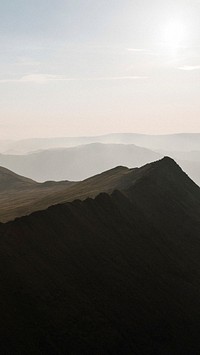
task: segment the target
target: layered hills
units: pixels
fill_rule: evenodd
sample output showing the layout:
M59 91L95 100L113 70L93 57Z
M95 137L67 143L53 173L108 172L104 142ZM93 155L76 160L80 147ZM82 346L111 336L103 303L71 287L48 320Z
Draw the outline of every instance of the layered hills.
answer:
M10 155L0 154L0 165L1 165L19 174L33 179L37 181L56 180L68 180L77 181L85 179L89 177L120 165L131 167L141 166L147 163L161 158L162 155L145 148L134 146L136 145L114 144L107 144L95 143L93 144L83 145L75 147L45 150L35 152L30 154L20 155Z
M79 181L113 168L113 167L121 165L131 168L138 167L167 155L171 156L196 183L200 185L200 149L198 135L178 135L164 136L162 141L161 136L129 135L113 135L109 136L95 137L107 143L92 143L73 147L61 148L59 144L72 144L73 140L64 139L44 140L44 142L55 145L54 149L37 150L37 151L19 155L15 154L0 154L0 165L13 171L18 174L25 176L37 181L43 182L47 180L54 180L58 181L62 180ZM141 144L147 145L152 143L151 149L142 147ZM74 144L84 142L83 138L79 140L74 140ZM35 141L36 146L40 147L39 141ZM199 150L188 150L197 147ZM134 140L138 145L132 144ZM90 136L90 140L95 139ZM43 140L41 140L41 147L42 145ZM183 150L175 150L175 148Z
M200 354L199 330L200 320L200 238L200 190L171 158L165 158L157 162L149 164L139 169L118 168L95 177L102 189L107 187L108 194L104 192L94 197L56 205L10 222L0 225L0 246L1 318L1 353L38 354L166 354ZM84 183L89 186L93 180L88 180Z
M57 148L69 147L73 147L81 145L85 145L93 143L114 144L132 144L152 150L179 151L185 151L200 150L200 133L190 133L158 135L153 135L130 133L115 133L113 134L108 134L99 136L67 137L39 138L33 138L15 141L0 141L0 152L6 154L24 154L35 151L40 150L45 150Z

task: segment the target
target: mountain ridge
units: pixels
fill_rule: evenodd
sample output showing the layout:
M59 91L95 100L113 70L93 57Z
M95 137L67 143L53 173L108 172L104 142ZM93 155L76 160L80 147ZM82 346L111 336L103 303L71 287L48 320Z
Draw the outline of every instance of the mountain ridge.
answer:
M166 175L168 168L177 170L182 173L181 169L177 164L177 163L170 158L166 157L154 163L150 163L140 168L129 169L126 167L117 167L96 175L81 182L73 183L68 182L57 184L52 183L43 184L39 185L38 194L31 190L29 195L26 190L26 196L20 194L11 195L11 200L13 205L13 209L10 205L10 195L1 194L0 198L2 205L0 209L0 220L4 222L33 212L39 210L43 210L52 205L69 201L73 201L75 199L80 199L82 200L88 197L95 197L101 192L112 193L115 189L125 190L127 186L135 184L138 179L144 178L146 173L153 171L158 167L166 170ZM152 178L156 181L157 177L155 176ZM49 191L47 188L49 184ZM43 195L41 186L43 188Z
M0 312L2 321L0 325L1 337L1 351L13 353L18 350L20 354L64 354L68 353L88 355L97 354L128 354L133 353L137 355L156 354L198 354L200 350L199 334L200 298L199 280L200 276L200 239L200 219L197 210L200 206L200 190L171 159L166 158L160 161L150 164L141 170L137 169L136 183L125 182L128 189L115 190L111 193L101 193L93 199L89 198L52 206L47 209L0 225L0 270L2 290L0 298L2 306ZM128 172L120 167L118 172L124 171L125 181L128 175L134 175L134 169Z

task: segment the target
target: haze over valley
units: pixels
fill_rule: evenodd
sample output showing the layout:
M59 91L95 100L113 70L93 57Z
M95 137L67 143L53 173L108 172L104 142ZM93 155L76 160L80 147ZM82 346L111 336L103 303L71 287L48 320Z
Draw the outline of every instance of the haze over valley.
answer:
M139 167L149 162L160 159L165 156L171 156L198 185L200 185L200 134L184 134L164 135L160 136L154 135L124 134L113 134L93 137L75 137L40 139L31 139L8 142L6 147L1 144L0 165L20 174L40 182L48 180L68 180L79 181L119 165L127 166L128 168Z

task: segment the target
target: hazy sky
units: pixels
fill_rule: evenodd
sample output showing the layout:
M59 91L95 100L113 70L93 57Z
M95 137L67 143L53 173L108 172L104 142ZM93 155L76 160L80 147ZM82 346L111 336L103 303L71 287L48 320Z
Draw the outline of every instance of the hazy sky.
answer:
M92 135L114 132L166 133L177 132L200 132L200 1L194 0L167 1L156 0L6 0L0 0L0 138L16 138L36 136L63 136Z

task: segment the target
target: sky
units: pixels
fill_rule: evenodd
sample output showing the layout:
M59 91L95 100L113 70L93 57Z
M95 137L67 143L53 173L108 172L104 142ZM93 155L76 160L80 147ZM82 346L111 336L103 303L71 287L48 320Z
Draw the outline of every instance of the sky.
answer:
M200 132L200 0L97 0L0 0L0 139L17 139L33 137L72 136L97 135L114 132L131 132L153 134L161 134L183 132Z

